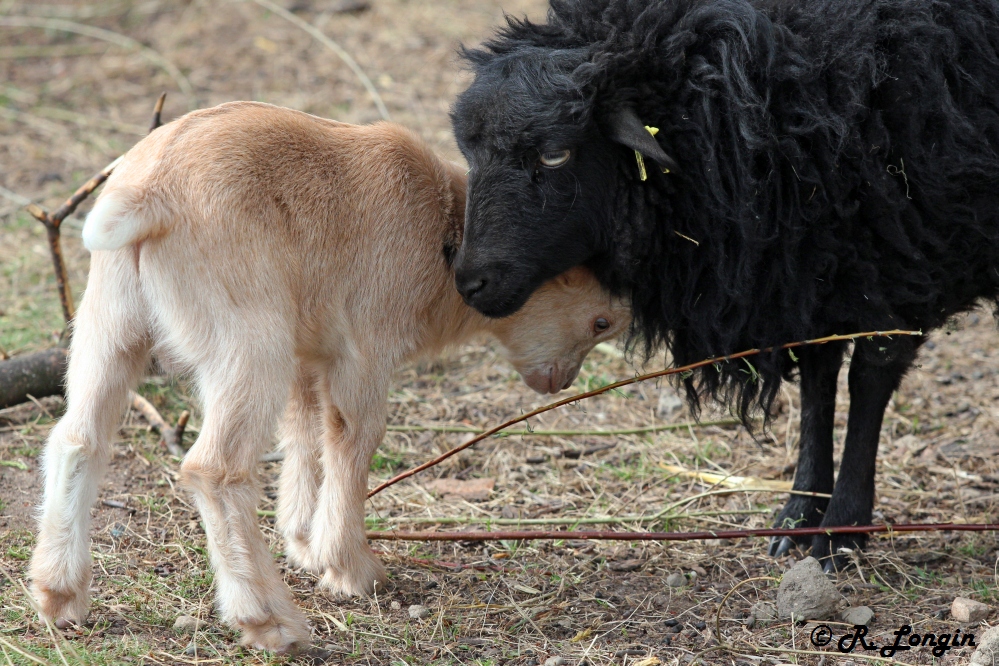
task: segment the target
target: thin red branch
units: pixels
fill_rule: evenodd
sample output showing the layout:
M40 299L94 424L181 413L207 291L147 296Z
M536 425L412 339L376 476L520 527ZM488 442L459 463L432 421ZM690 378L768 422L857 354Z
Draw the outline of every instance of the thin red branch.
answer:
M645 532L524 530L502 531L450 532L422 531L377 531L367 532L367 539L395 541L470 541L571 539L586 540L651 541L679 541L731 539L752 537L803 536L842 534L903 533L941 531L955 531L974 532L999 531L999 524L968 524L939 523L935 524L909 524L797 528L775 528L690 532Z
M665 369L619 381L597 389L572 396L538 408L486 431L464 443L427 462L400 474L379 485L368 494L368 498L399 482L435 465L511 426L525 421L533 417L571 403L590 398L624 386L661 377L689 372L710 365L744 358L762 353L795 348L808 345L816 345L839 341L847 341L865 337L889 337L893 335L906 335L917 336L922 335L921 331L893 330L840 335L836 335L810 340L787 343L776 347L748 350L729 355L704 360L681 367Z

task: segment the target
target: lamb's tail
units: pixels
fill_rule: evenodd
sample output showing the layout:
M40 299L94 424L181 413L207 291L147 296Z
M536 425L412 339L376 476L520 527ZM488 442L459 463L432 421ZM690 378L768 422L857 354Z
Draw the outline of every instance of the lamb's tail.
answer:
M125 188L114 188L105 191L97 200L94 207L87 216L82 232L83 244L89 251L108 250L115 250L140 241L154 232L156 224L146 208L135 205L134 198L129 196Z

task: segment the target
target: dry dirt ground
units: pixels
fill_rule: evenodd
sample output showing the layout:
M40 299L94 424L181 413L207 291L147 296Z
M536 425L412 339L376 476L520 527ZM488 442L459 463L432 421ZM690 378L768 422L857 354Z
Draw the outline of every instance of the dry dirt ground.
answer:
M391 584L375 598L333 603L314 592L315 578L284 567L283 546L270 517L280 462L261 463L261 524L284 575L314 625L317 650L300 661L379 664L539 664L556 657L579 664L687 664L696 657L709 664L827 664L863 661L860 654L807 655L813 624L745 622L753 603L775 600L775 583L766 579L732 587L751 578L781 575L801 553L779 561L768 558L763 538L732 542L642 543L555 541L467 543L373 543L388 565ZM50 346L63 328L42 229L8 197L14 193L50 207L143 135L157 93L169 91L165 116L233 99L260 99L351 122L375 121L377 110L351 70L306 32L256 3L161 0L63 4L0 0L0 187L0 346L13 355ZM786 496L778 492L735 492L690 474L701 470L789 481L796 454L798 403L795 387L787 387L774 428L756 440L715 412L702 417L723 425L693 425L669 386L639 385L531 421L531 434L494 439L376 497L369 505L370 528L459 530L508 528L693 530L767 526ZM40 491L39 450L62 406L58 398L0 411L0 562L9 578L0 580L0 664L63 663L286 663L290 658L245 651L214 613L203 531L187 496L176 487L178 460L168 455L137 414L126 416L94 517L94 599L89 625L56 634L37 622L21 586L33 539L32 509ZM997 522L999 430L999 354L993 317L984 308L935 333L889 408L882 433L876 520L889 522ZM453 54L459 42L477 43L509 12L541 17L542 3L535 0L371 1L369 8L349 13L335 0L295 0L282 5L341 44L368 73L394 119L413 127L444 153L458 160L447 124L447 105L468 80ZM869 605L877 615L870 631L877 643L904 623L923 633L983 632L986 627L958 625L946 611L956 595L996 605L997 538L992 533L878 537L835 582L853 605ZM542 403L485 342L401 371L390 398L393 427L372 468L372 484L464 440L469 434L431 430L490 426ZM184 381L152 375L140 390L171 422L187 407L194 412L187 445L201 420ZM573 390L599 386L636 370L617 354L594 351ZM77 300L86 280L87 257L78 240L81 214L67 221L66 249ZM435 479L494 479L486 499L462 499L431 483ZM898 664L963 663L971 656L968 647L935 660L927 648L898 654ZM193 637L172 630L177 615L195 615L206 623ZM673 430L607 436L600 431L672 424ZM842 444L847 403L843 385L835 439ZM729 651L716 649L715 617ZM425 605L428 616L413 620L408 608ZM666 585L668 575L684 575L680 588Z

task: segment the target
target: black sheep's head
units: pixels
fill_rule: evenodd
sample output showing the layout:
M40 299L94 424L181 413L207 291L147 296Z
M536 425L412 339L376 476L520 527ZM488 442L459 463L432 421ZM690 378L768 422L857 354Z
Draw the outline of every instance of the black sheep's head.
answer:
M522 45L510 52L465 52L475 71L474 83L458 97L451 114L457 142L470 166L464 237L454 262L456 285L467 303L489 317L507 316L518 310L538 286L575 265L598 262L613 251L613 213L621 161L628 161L637 175L635 150L650 159L648 168L675 166L627 102L599 104L593 95L583 93L572 75L588 58L587 50Z

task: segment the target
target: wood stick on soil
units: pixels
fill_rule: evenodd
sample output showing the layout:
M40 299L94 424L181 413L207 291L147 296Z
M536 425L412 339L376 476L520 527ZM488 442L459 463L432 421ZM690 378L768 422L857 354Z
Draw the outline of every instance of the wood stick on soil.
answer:
M141 396L133 392L131 396L131 407L140 413L147 421L153 429L161 435L161 445L165 447L172 456L183 457L185 453L182 443L183 436L190 414L187 410L182 412L175 427L170 426L154 406Z
M429 461L398 475L379 485L368 493L368 498L399 482L435 465L511 426L528 420L533 417L566 405L593 397L628 385L661 377L690 372L705 366L736 360L768 352L839 341L849 341L866 337L889 337L895 335L922 336L922 331L892 330L828 336L811 340L793 342L774 347L747 350L733 354L704 360L681 367L665 369L616 382L597 389L572 396L541 407L492 428L462 444Z
M715 540L760 537L807 536L841 534L908 533L914 532L953 531L978 532L999 531L999 524L971 524L936 523L932 524L912 524L789 528L770 528L731 530L718 530L695 532L644 532L535 530L454 532L420 531L367 531L367 538L373 540L400 541L471 541L575 539L582 540L651 541L676 541Z

